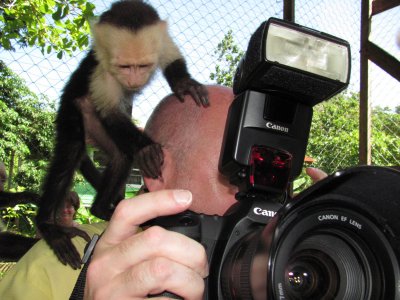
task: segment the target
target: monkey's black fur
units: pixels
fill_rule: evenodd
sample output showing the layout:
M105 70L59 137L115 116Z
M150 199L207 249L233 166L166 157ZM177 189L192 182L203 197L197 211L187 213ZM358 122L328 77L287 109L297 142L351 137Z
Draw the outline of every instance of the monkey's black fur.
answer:
M18 261L40 238L32 238L9 232L0 232L0 260L5 261Z
M116 26L129 29L129 30L136 31L144 27L152 25L161 19L160 18L157 12L154 8L147 4L142 1L131 1L121 1L114 3L111 7L111 9L103 13L100 18L100 23L107 23Z
M70 265L73 269L80 268L80 256L70 239L77 235L89 241L89 235L75 227L66 228L56 224L55 215L70 187L75 170L79 168L84 176L98 192L90 211L98 217L107 220L111 217L114 207L121 198L121 194L132 166L135 154L143 148L153 154L153 161L138 162L144 173L149 176L156 177L161 174L160 168L163 161L161 146L156 144L133 124L131 118L131 111L126 111L122 108L118 109L112 109L105 114L96 113L96 117L112 144L115 151L108 151L109 162L102 175L97 171L86 152L84 118L79 101L85 101L84 97L89 95L89 87L92 74L99 64L92 49L82 61L70 78L63 91L56 121L56 142L53 157L43 187L43 192L37 217L37 225L43 237L58 257L61 262ZM154 24L160 20L156 11L150 6L140 1L124 0L113 4L110 10L101 15L99 22L109 24L116 27L123 27L135 31L143 27ZM184 94L190 93L198 104L208 105L207 93L200 84L193 80L187 70L186 65L183 59L178 59L164 69L164 74L173 91L182 99ZM134 92L125 92L127 98L120 100L126 102L130 102ZM129 104L125 108L130 108Z
M40 197L38 194L26 191L22 192L15 192L17 193L10 192L0 191L0 208L7 207L12 207L18 204L38 204Z

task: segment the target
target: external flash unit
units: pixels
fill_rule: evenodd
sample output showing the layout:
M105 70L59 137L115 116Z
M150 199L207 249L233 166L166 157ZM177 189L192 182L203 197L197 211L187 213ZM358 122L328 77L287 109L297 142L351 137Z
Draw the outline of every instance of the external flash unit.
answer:
M219 166L221 172L242 190L258 190L279 194L287 188L288 182L292 181L301 173L312 119L313 106L332 97L346 88L349 82L350 72L350 47L348 42L333 36L293 23L274 18L271 18L261 24L252 36L245 55L241 61L234 78L233 89L236 96L229 111Z

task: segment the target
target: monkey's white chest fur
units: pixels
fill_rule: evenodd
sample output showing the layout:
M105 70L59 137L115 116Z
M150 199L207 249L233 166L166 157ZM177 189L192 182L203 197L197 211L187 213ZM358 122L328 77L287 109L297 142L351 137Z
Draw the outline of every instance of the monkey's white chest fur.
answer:
M117 109L126 112L126 109L131 106L133 92L127 94L123 89L116 79L108 72L102 69L99 65L95 70L90 81L90 85L89 89L90 93L90 97L94 104L97 110L101 116L105 116L113 110Z

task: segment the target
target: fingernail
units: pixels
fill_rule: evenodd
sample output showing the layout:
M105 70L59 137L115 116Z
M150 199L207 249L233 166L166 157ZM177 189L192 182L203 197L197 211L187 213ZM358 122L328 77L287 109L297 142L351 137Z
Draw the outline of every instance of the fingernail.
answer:
M189 204L192 200L192 195L190 191L186 190L174 190L173 192L175 201L179 204L185 205Z

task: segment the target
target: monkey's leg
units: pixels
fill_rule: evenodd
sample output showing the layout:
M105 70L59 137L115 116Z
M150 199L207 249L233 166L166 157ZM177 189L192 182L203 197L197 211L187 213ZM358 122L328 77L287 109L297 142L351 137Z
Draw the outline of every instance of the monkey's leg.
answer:
M53 158L51 162L49 170L47 174L43 189L43 194L40 203L37 218L38 223L48 222L53 219L58 208L62 205L63 201L72 182L72 179L75 171L79 165L84 149L83 143L78 140L71 139L71 136L67 136L59 132Z
M54 224L56 222L55 218L58 208L62 205L67 192L70 187L75 170L78 168L81 159L85 152L83 124L79 121L79 112L75 112L78 116L72 114L74 111L69 110L66 116L60 111L58 118L59 123L57 129L57 140L53 158L44 184L43 193L40 203L38 214L36 218L39 231L48 244L53 250L61 262L65 264L69 264L74 269L80 268L80 255L72 243L71 238L77 234L89 242L90 238L87 233L75 227L68 228Z

